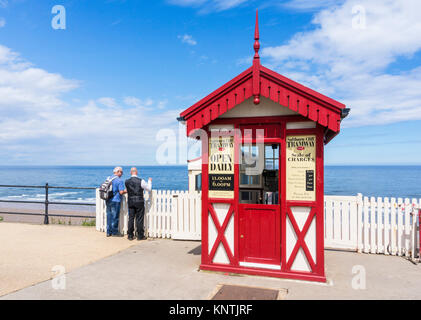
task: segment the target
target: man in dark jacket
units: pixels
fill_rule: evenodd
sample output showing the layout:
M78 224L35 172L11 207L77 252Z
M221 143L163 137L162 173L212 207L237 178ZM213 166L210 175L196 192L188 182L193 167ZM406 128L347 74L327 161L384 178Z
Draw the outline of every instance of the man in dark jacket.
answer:
M137 238L138 240L142 240L146 238L144 234L144 214L145 210L143 190L145 189L150 192L152 189L152 178L149 178L148 183L138 177L138 170L134 166L131 170L131 178L125 181L125 185L127 190L128 196L129 219L128 224L128 239L133 241L134 237L134 220L136 220Z

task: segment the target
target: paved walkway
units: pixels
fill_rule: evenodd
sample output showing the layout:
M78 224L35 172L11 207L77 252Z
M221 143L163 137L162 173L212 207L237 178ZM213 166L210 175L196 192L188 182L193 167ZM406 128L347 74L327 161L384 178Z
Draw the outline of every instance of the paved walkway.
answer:
M333 251L326 251L326 270L329 284L321 284L252 276L233 276L209 272L197 271L200 260L200 243L191 241L147 240L139 243L117 254L74 270L66 275L66 290L53 290L51 281L46 281L3 297L3 299L207 299L219 284L234 284L283 290L287 293L285 299L421 299L421 265L415 265L402 258L380 255L372 255ZM366 274L366 290L354 290L351 285L354 275L351 270L357 265L364 266Z
M51 269L55 266L64 266L67 273L80 267L94 262L134 245L123 238L106 238L104 234L96 231L94 227L89 227L54 225L42 225L0 222L0 296L32 285L50 279L54 274Z

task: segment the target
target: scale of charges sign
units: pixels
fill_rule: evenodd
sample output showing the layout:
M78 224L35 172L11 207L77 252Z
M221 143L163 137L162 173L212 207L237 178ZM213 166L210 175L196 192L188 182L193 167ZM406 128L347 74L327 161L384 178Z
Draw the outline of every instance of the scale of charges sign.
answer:
M234 136L220 136L218 137L211 137L209 144L209 162L208 166L209 170L209 198L215 198L234 199Z
M292 201L316 201L315 186L316 154L316 135L298 135L296 136L287 136L286 143L287 172L286 175L287 183L286 187L287 195L287 200Z

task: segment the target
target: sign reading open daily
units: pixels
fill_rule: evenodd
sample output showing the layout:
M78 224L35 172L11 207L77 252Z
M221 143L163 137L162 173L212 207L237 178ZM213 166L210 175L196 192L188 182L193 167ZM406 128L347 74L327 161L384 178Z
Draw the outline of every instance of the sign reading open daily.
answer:
M219 137L211 137L209 144L209 198L219 198L234 199L234 136L221 136Z
M286 142L287 146L286 156L287 160L287 171L286 175L287 183L286 187L287 195L287 200L292 201L315 201L315 181L316 159L316 135L298 135L296 136L287 136Z

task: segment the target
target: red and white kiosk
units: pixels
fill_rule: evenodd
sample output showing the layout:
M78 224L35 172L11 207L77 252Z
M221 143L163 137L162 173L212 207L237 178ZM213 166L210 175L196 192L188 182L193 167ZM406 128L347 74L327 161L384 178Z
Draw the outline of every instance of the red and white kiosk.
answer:
M326 282L324 267L324 154L324 145L339 133L341 121L349 112L345 105L295 82L265 67L260 64L258 19L256 14L256 21L253 65L223 86L181 113L179 120L185 122L188 136L202 139L202 242L201 269L234 273L240 273Z

